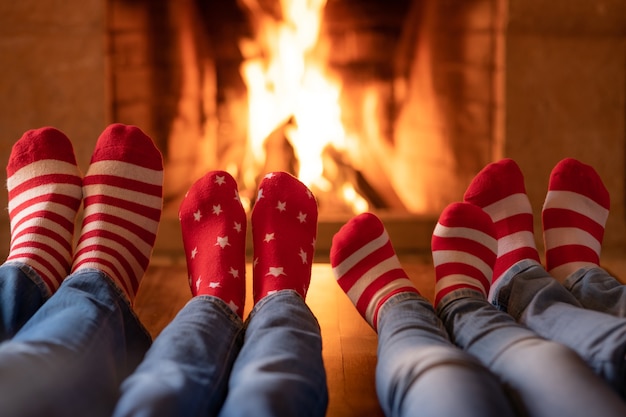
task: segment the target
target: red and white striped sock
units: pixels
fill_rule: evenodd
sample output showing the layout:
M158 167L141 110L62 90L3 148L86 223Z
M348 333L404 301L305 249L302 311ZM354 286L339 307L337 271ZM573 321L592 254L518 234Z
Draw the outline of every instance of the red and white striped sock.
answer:
M347 295L365 320L377 331L378 313L382 305L393 295L404 292L419 293L402 267L383 224L378 217L370 213L363 213L353 218L336 233L332 241L330 256L331 265L338 284Z
M266 175L260 184L257 199L252 212L251 221L254 251L253 260L253 298L255 303L267 295L283 289L292 289L305 298L310 282L317 230L317 203L311 191L296 178L285 172L274 172Z
M581 267L599 265L601 247L610 206L610 196L600 177L594 168L570 157L559 162L551 172L548 190L542 212L543 232L546 251L546 266L551 275L561 281Z
M71 263L74 227L77 211L82 200L82 178L77 166L72 144L65 134L51 127L27 131L14 145L7 166L8 207L11 231L11 244L7 262L20 262L28 265L36 271L52 294L56 291L69 272Z
M91 159L91 164L83 181L84 213L81 232L75 253L72 271L76 272L86 268L95 268L108 275L127 295L130 301L134 300L140 282L148 265L155 241L162 208L163 167L161 154L150 138L137 127L114 124L106 128L100 136Z
M181 204L179 215L188 270L190 287L193 295L211 295L219 298L230 306L234 312L243 317L245 294L245 246L247 218L239 198L237 183L231 175L223 171L211 171L193 184Z
M496 260L497 244L496 233L493 223L488 215L479 207L466 203L453 203L443 211L433 233L431 245L436 277L435 294L435 308L439 305L443 297L455 290L462 289L467 289L475 291L487 297L489 292L494 264Z
M525 188L523 175L518 165L511 159L504 159L488 165L480 171L469 186L464 196L464 201L482 208L491 218L494 224L498 241L498 257L495 264L493 274L493 284L497 281L507 270L519 261L529 259L541 263L536 246L534 236L533 213Z

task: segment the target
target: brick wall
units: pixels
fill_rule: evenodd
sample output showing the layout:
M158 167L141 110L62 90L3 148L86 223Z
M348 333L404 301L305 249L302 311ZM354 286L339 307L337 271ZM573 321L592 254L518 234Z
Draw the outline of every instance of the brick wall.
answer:
M540 230L540 212L552 167L564 157L574 157L595 166L611 193L612 206L605 237L606 246L621 246L626 242L626 216L624 207L626 200L626 125L626 3L620 0L586 1L570 1L510 0L506 48L506 118L504 154L517 160L525 174L528 192L535 211L536 231Z
M504 34L503 0L430 1L414 2L412 10L405 23L406 32L403 47L398 57L400 61L397 83L400 88L396 91L401 111L395 125L395 149L391 154L389 170L398 189L405 190L403 197L409 207L418 212L436 216L447 204L460 198L466 186L477 171L501 153L503 129L502 75L503 69L502 41Z
M0 112L0 165L3 173L13 144L26 130L46 126L53 126L65 132L72 140L81 169L86 169L97 138L106 125L107 121L105 82L105 5L103 0L83 0L49 1L24 0L15 2L0 2ZM6 210L0 212L0 257L8 251L9 228ZM5 192L0 192L0 206L4 208L7 203Z

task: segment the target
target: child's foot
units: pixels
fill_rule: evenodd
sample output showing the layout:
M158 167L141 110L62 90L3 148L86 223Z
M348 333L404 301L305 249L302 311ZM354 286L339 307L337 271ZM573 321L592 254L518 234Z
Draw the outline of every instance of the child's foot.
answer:
M307 187L294 177L284 172L266 174L259 187L258 196L251 217L254 250L253 263L253 297L255 303L267 295L285 289L292 289L305 298L309 286L317 229L317 204L313 195Z
M539 255L535 245L532 207L526 194L523 175L518 165L512 159L504 159L498 162L489 164L480 171L469 186L464 196L464 201L480 207L489 215L495 226L496 236L498 240L497 257L493 272L493 286L507 270L517 263L523 260L532 260L540 264Z
M162 208L163 167L161 154L151 139L137 127L114 124L106 128L99 138L92 156L91 163L83 182L84 206L84 217L73 263L73 272L86 268L95 268L109 276L127 295L133 301L140 282L148 265L155 241Z
M403 292L419 293L401 266L382 222L374 215L370 213L364 213L353 218L338 231L333 238L330 255L330 259L334 274L340 287L346 293L361 315L370 325L373 329L377 331L378 313L383 304L393 295Z
M542 213L544 241L546 250L547 271L561 282L579 268L599 265L602 241L610 206L610 196L600 177L592 167L571 158L567 158L558 163L551 173L548 191Z
M237 314L242 318L245 298L245 244L247 220L245 212L240 201L236 182L231 175L223 171L214 171L207 174L192 185L181 205L179 215L189 275L190 287L193 295L211 295L221 299Z
M82 181L70 140L61 131L48 127L28 131L13 145L7 168L7 183L9 198L8 206L11 230L11 245L7 261L21 262L33 268L43 280L51 294L55 292L69 272L71 266L73 237L76 215L82 199Z
M435 292L435 307L437 307L443 298L453 291L462 289L477 293L486 298L489 292L493 269L496 259L497 244L496 233L492 220L483 210L474 205L466 203L455 203L450 205L442 212L433 234L431 247L435 270L436 281Z

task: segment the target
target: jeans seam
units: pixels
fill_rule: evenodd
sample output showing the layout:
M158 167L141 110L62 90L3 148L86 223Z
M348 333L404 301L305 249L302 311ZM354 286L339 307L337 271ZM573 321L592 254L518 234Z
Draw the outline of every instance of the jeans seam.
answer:
M4 265L9 265L17 268L29 279L36 285L42 296L44 301L48 300L52 295L51 291L37 272L30 266L22 262L16 261L6 261Z

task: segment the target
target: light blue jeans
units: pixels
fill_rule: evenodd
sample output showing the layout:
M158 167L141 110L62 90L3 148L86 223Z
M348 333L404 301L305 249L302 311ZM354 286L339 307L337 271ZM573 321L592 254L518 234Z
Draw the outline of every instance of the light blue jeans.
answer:
M605 270L599 267L592 267L590 268L583 268L575 272L565 280L564 285L585 308L610 314L620 317L626 317L626 286L621 283Z
M596 373L606 380L619 394L626 398L626 319L584 308L575 295L548 274L542 266L533 261L524 260L514 265L499 281L494 293L494 304L500 309L507 312L517 321L524 324L545 338L559 342L576 351ZM573 278L569 281L576 283L577 279Z
M119 383L137 366L151 342L150 336L141 325L119 290L105 275L95 270L84 270L67 278L56 293L43 303L47 294L37 293L41 287L41 279L26 265L5 264L0 269L2 316L5 341L0 344L0 408L2 415L19 417L24 416L110 416L118 396Z
M487 301L482 294L469 290L456 290L444 297L438 306L438 312L454 343L477 358L498 377L521 415L534 416L588 416L592 415L613 416L626 416L626 403L600 378L587 365L574 351L563 345L540 337L533 331L518 323L508 314L497 309Z
M402 293L392 297L380 308L378 326L378 361L376 371L376 386L380 404L387 417L406 416L435 417L453 416L458 417L470 416L481 417L497 416L503 417L516 415L497 378L473 357L452 344L441 322L435 313L431 304L425 298L413 293Z
M267 296L258 302L245 324L221 299L210 296L195 297L187 304L157 338L138 369L122 385L122 394L113 416L208 416L212 415L231 416L324 416L327 408L328 398L326 375L322 358L322 343L319 325L304 301L295 291L285 290Z

